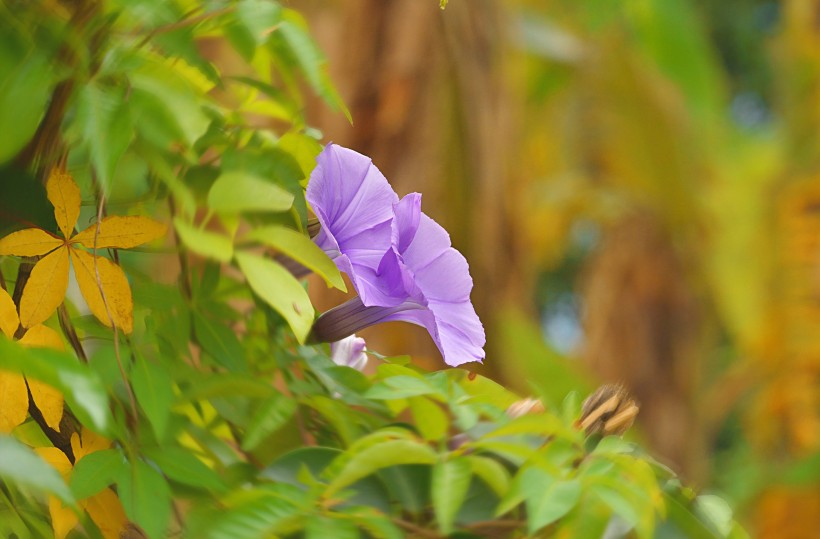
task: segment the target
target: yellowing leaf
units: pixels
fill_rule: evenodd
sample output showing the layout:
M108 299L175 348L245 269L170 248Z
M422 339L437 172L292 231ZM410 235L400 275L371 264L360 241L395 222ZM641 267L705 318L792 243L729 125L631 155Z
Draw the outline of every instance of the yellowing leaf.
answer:
M45 255L63 244L63 240L52 235L43 230L35 228L31 228L14 232L0 239L0 255L31 256Z
M48 426L59 432L60 423L63 415L64 403L62 392L38 380L28 379L28 385L35 404L42 414ZM65 347L63 341L57 332L50 328L42 325L35 325L28 330L18 342L23 346L52 348L62 351Z
M75 527L79 523L79 519L76 513L70 508L64 505L60 500L55 497L50 497L48 505L50 515L55 539L64 539Z
M60 432L60 423L63 415L64 403L63 396L61 392L45 383L32 379L28 379L28 386L35 403L42 415L48 426L56 431Z
M100 221L98 235L96 224L90 226L72 238L71 243L81 243L86 247L90 249L95 247L95 234L96 236L96 248L120 248L124 249L138 246L164 236L167 230L166 225L150 218L139 216L109 216Z
M77 462L85 456L91 453L107 449L111 446L111 441L87 429L83 429L81 435L76 433L72 434L71 441L72 450L75 457L75 462Z
M8 433L17 426L23 423L28 413L28 395L24 379L21 375L5 371L0 371L0 433Z
M51 348L57 350L65 350L65 345L61 337L55 330L43 325L35 325L26 331L22 338L18 341L21 345L30 347Z
M70 248L71 258L75 273L81 292L93 314L106 326L111 327L111 318L117 327L126 333L131 333L133 326L133 302L130 287L124 273L120 267L103 257L94 255L78 249ZM105 301L100 290L100 284L105 294Z
M74 511L63 505L61 501L54 497L49 497L49 511L52 521L52 525L56 539L64 539L68 534L78 523L78 518ZM72 470L72 465L66 456L60 449L53 447L35 448L36 453L59 472L67 482Z
M84 501L81 501L79 505L84 508L90 517L97 526L105 539L119 539L121 533L126 527L128 523L124 510L120 501L116 494L109 487Z
M60 449L53 447L44 447L40 448L36 448L35 451L40 457L53 467L60 473L64 480L68 481L68 479L72 470L72 465L64 453Z
M81 202L80 191L78 187L70 175L58 169L54 169L48 179L46 185L48 199L54 207L56 221L60 228L66 238L70 238L73 233L79 215Z
M22 295L20 306L20 321L24 327L30 327L43 322L52 314L63 301L66 292L68 281L69 261L66 249L58 249L37 262L31 273Z
M8 337L12 338L18 327L19 323L16 307L11 297L4 289L0 288L0 331Z

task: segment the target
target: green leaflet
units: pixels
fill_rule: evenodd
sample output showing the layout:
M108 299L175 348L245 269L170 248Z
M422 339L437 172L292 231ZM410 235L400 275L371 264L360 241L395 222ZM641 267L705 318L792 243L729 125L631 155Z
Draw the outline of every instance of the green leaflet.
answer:
M61 391L66 401L82 423L103 434L107 433L112 423L107 391L98 374L88 366L80 363L71 354L43 348L25 348L13 343L4 337L0 337L0 368L23 373L27 376L44 382Z
M258 295L285 318L299 341L304 342L311 328L314 316L314 310L309 298L299 282L283 267L277 263L254 254L243 252L236 252L236 259L249 284L254 291Z
M347 291L344 281L337 267L319 247L307 236L292 229L281 226L267 226L254 229L242 238L245 240L257 242L272 247L308 268L324 279L327 284L343 291Z
M164 539L171 512L171 491L164 477L152 467L143 461L132 462L131 468L122 475L118 484L118 493L126 515L143 529L150 539Z
M281 212L290 209L295 197L290 193L277 185L254 175L240 171L228 171L219 176L212 186L208 194L208 206L217 213L224 214L247 212Z
M119 449L106 449L87 454L77 462L71 474L70 481L71 490L76 498L80 500L90 497L118 481L122 474L127 473L128 465Z
M205 230L199 229L189 224L180 217L175 217L173 223L180 238L187 248L200 255L222 262L226 262L230 261L233 255L233 245L231 239L226 236Z
M131 383L138 402L145 413L159 441L164 438L171 411L171 407L174 397L171 379L166 368L153 362L147 360L143 357L138 357L131 371Z
M11 437L0 435L0 477L5 481L46 493L55 495L66 504L74 504L74 497L58 472L30 449Z
M451 533L456 515L464 501L469 488L472 475L472 466L468 460L461 458L449 458L438 462L433 468L432 475L432 487L431 495L439 529L442 533L447 534Z

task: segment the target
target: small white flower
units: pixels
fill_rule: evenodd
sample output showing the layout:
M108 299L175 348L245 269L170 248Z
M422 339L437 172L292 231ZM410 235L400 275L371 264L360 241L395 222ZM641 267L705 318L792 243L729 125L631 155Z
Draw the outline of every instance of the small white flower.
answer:
M331 343L331 358L337 365L350 367L360 371L363 371L367 364L368 358L366 352L366 344L364 339L353 334L339 341Z

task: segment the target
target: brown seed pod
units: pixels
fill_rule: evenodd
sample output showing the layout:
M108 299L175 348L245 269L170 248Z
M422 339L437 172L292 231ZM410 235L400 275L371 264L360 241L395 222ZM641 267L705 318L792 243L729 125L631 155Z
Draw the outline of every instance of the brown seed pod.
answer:
M587 435L598 434L605 435L622 435L631 427L639 410L638 406L623 386L619 384L604 384L585 400L582 406L582 415L578 422L578 426L586 431Z

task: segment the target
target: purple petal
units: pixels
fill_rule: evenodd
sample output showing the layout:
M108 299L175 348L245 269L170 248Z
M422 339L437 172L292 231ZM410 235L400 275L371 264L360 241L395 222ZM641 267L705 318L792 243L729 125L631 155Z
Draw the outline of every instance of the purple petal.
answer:
M447 364L451 366L457 366L464 363L476 361L481 362L485 356L483 349L485 342L483 327L470 302L458 304L438 303L431 303L427 309L422 308L397 312L383 318L381 322L396 321L402 321L412 323L426 328L430 334ZM450 315L455 323L446 321Z
M385 178L366 156L334 144L328 144L317 158L317 166L312 173L307 189L306 196L323 229L314 241L335 261L338 268L349 276L355 288L366 305L394 305L401 302L400 298L396 299L385 295L376 274L378 266L386 251L391 248L393 205L398 202L398 197L392 189Z
M421 194L417 193L410 193L402 198L398 203L393 206L394 214L392 232L392 239L394 247L400 253L406 250L414 238L419 227L421 215Z
M341 366L347 366L362 371L366 366L368 359L366 352L366 344L364 339L354 334L331 344L331 358L334 363Z

